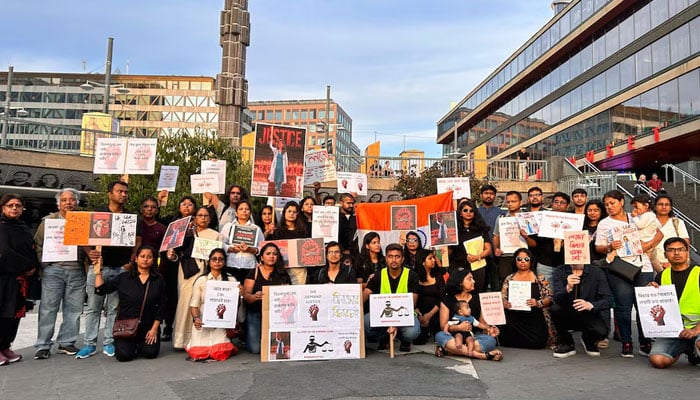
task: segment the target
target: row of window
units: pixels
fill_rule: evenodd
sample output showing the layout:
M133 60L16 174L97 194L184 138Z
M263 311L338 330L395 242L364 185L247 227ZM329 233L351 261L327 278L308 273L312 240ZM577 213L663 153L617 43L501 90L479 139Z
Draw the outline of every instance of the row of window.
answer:
M285 110L284 115L282 110L258 110L256 113L256 119L259 120L280 122L283 121L304 121L320 119L321 120L325 120L325 109L301 109L299 110ZM334 110L330 110L329 113L330 119L335 119L335 114Z

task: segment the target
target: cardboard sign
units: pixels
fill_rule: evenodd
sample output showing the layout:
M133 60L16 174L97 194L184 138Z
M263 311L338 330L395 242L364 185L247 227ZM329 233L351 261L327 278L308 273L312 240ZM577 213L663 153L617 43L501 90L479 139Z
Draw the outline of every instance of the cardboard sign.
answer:
M389 327L414 326L414 316L413 293L404 293L402 294L373 294L369 296L370 327Z
M590 256L589 239L588 231L569 231L564 233L565 263L570 265L575 264L590 264L591 260Z
M511 310L524 311L531 311L531 307L527 305L527 300L531 299L531 282L527 281L516 281L513 280L509 281L508 294L508 301L511 305Z
M637 256L643 254L641 242L637 228L633 223L621 226L615 226L612 230L612 237L613 241L618 241L622 242L622 247L617 250L617 256L622 257Z
M95 148L95 156L94 160L93 173L98 174L120 174L124 173L124 169L126 158L128 139L124 138L123 139L119 138L115 139L109 138L99 138L98 136Z
M235 225L233 228L233 235L230 243L243 243L254 248L257 244L257 239L258 227L253 225L254 226L246 225Z
M260 244L261 249L267 243L275 243L279 248L283 258L286 269L287 268L323 266L326 262L323 238L312 238L310 239L297 239L283 240L265 241Z
M506 320L502 297L501 296L501 291L495 292L479 293L479 297L481 306L481 315L488 325L502 325L506 324Z
M318 182L325 182L337 180L336 169L333 161L329 156L327 150L314 150L310 151L307 151L304 156L304 185L309 185Z
M471 198L471 192L470 181L468 177L449 177L447 178L437 178L437 193L444 193L448 191L453 191L453 199Z
M456 225L456 217L454 211L443 212L433 213L429 215L430 229L430 246L434 247L439 246L454 245L458 244L458 239Z
M208 280L206 284L205 297L202 314L202 323L204 328L235 328L238 308L239 296L238 282L234 281L230 281Z
M110 246L133 247L135 244L137 220L137 215L135 214L100 212L68 212L66 215L66 221L64 233L64 245L94 246Z
M225 193L226 187L226 160L201 160L201 175L216 175L218 178L218 191L212 191L209 193L220 194Z
M42 262L77 261L77 246L67 246L63 245L64 239L64 231L66 220L64 219L44 219L44 238L42 250Z
M157 138L142 138L140 139L129 139L128 141L124 173L129 174L151 175L154 173L155 167L157 147Z
M162 252L182 246L188 228L193 217L189 216L174 221L169 224L160 247L159 252Z
M484 241L483 237L478 237L465 241L463 244L467 254L478 256L484 249ZM470 263L472 272L482 268L486 266L486 259L482 258L481 260L474 261Z
M214 193L220 193L219 183L219 179L218 175L210 174L195 174L190 176L191 187L191 191L193 194Z
M417 209L416 205L399 205L395 206L391 206L391 230L402 230L407 231L412 230L416 230L417 220Z
M533 235L539 233L540 226L541 212L522 212L515 215L515 217L519 225L520 229L524 230L528 235Z
M313 207L312 222L313 220L311 236L315 238L323 237L324 243L338 240L338 231L340 216L339 208L334 206L318 206L314 205Z
M223 248L223 244L220 240L216 240L206 239L198 236L195 237L191 256L192 258L204 260L208 260L210 254L213 249L219 248Z
M541 212L542 217L540 223L540 228L538 234L540 237L544 237L558 239L564 239L564 232L569 231L581 231L583 228L584 214L578 214L550 211Z
M160 172L157 188L158 191L165 190L169 192L173 192L176 190L177 180L179 172L179 166L162 166Z
M520 231L521 227L516 217L502 217L497 219L499 226L499 238L501 251L505 254L512 254L520 248L528 248L526 240L521 236Z
M658 289L650 286L640 287L635 287L635 293L639 310L639 316L643 331L645 336L652 338L662 337L671 338L678 338L679 333L684 329L682 318L680 313L677 294L674 285L662 285Z
M355 192L359 195L366 196L367 194L367 175L361 173L341 172L337 172L337 193L351 193Z

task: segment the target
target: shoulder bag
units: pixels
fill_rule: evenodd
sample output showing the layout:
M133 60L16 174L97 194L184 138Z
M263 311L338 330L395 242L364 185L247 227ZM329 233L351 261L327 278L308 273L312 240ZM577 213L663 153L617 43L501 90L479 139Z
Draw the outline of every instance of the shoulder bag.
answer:
M129 339L134 338L137 334L143 313L147 296L149 290L150 282L150 277L149 277L141 306L140 313L138 318L123 319L119 319L115 320L113 328L113 337L116 339Z

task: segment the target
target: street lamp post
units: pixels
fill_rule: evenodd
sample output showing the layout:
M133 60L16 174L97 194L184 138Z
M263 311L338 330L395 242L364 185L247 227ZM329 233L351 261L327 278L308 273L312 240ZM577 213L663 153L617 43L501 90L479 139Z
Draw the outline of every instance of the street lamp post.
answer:
M13 72L13 67L11 64L8 69L8 73L6 93L6 98L4 111L4 115L5 119L2 126L2 135L0 144L1 144L3 148L6 146L7 138L7 133L9 121L11 100L11 96Z
M112 85L111 82L112 57L113 51L113 38L109 37L108 39L107 54L105 65L105 79L104 83L95 82L88 80L80 86L83 90L92 91L96 86L103 88L104 92L103 99L103 113L109 114L109 108L110 92L111 88L116 88L118 92L124 94L129 93L129 90L122 84Z

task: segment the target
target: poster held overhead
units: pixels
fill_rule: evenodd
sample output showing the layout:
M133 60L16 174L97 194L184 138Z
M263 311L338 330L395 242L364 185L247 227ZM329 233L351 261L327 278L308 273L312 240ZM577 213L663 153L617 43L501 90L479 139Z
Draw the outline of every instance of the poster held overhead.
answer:
M155 167L157 147L157 138L142 138L140 139L129 139L128 141L124 173L128 174L143 175L151 175L155 172Z
M299 184L303 181L304 173L304 157L306 134L306 128L256 123L255 152L251 182L251 196L276 196L301 198L303 186Z
M173 192L176 190L177 180L179 172L179 166L161 166L160 174L157 189L158 191L165 190L169 192Z

